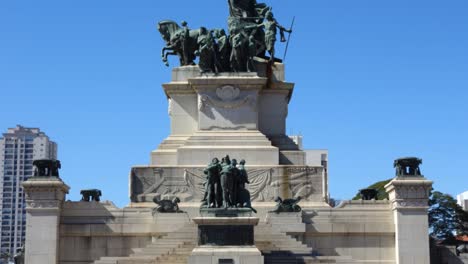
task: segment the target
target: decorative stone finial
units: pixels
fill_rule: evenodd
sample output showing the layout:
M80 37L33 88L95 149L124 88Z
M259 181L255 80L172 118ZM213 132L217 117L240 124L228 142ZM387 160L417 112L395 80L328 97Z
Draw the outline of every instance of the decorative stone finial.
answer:
M81 202L82 201L90 202L91 200L94 201L99 202L102 195L102 194L101 190L97 189L89 189L85 190L81 190L80 193L82 196Z
M33 163L34 168L34 172L33 176L36 177L59 177L59 169L61 168L61 164L59 160L40 159L42 160L34 160Z
M360 195L362 200L377 200L377 196L378 192L376 189L361 189L360 191Z
M422 163L422 159L421 159L414 157L407 157L403 158L399 158L394 161L394 166L396 169L396 176L399 177L422 177L420 166Z

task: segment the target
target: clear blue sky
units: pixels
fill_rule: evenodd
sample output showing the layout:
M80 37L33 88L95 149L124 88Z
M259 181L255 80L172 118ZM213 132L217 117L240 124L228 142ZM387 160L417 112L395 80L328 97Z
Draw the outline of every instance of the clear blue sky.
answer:
M296 83L295 93L291 102L287 126L290 134L303 134L306 149L325 148L330 150L330 189L332 197L344 199L352 197L357 190L379 180L390 178L395 174L392 165L394 158L411 155L423 158L422 172L426 177L435 181L435 188L453 195L468 190L468 17L468 0L354 0L304 0L300 1L268 0L278 20L287 27L295 14L296 22L287 59L287 80ZM187 20L192 28L203 26L210 28L226 27L227 11L226 1L207 0L203 1L183 0L173 1L73 0L13 1L0 1L0 132L16 125L39 127L58 143L63 178L72 188L68 199L79 200L79 189L94 187L102 189L104 198L124 207L128 202L128 175L132 165L149 164L149 154L169 133L168 105L160 84L170 80L170 70L160 62L160 50L163 44L155 25L162 19ZM283 46L278 46L278 54L282 54ZM171 65L177 64L173 57Z

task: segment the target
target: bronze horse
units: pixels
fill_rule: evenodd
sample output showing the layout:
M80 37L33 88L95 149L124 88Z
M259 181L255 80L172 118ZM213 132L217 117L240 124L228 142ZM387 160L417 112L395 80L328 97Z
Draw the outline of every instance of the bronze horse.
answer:
M196 57L195 53L198 49L198 38L200 34L200 30L191 30L186 27L186 23L183 21L183 27L181 27L175 22L170 20L166 20L158 23L158 30L166 43L166 46L162 50L162 59L166 66L169 66L168 59L168 55L175 55L179 56L181 66L191 65L195 65L194 61Z

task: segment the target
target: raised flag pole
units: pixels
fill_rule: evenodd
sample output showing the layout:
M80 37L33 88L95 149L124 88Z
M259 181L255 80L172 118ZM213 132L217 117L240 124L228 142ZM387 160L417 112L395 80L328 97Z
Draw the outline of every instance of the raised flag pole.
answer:
M288 38L284 54L283 59L283 64L285 61L289 45L290 39L292 32L288 35ZM294 25L295 20L295 16L294 15L291 25L290 30L292 30Z

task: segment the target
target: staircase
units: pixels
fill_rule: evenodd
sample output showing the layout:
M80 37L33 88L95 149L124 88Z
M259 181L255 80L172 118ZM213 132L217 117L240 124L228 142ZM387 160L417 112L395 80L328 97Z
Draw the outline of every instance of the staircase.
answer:
M145 247L132 249L133 253L127 257L103 257L93 263L96 264L186 264L191 253L197 244L197 225L190 223L180 229L154 241ZM270 224L264 223L260 223L255 229L255 244L264 256L265 264L306 264L329 263L355 263L351 258L334 256L332 257L317 257L313 256L313 249L291 237L273 228Z
M270 224L265 223L261 223L256 227L255 234L255 243L258 249L261 251L264 256L264 264L306 264L329 263L340 263L344 264L355 263L351 257L331 256L323 257L313 256L313 249L291 237L273 228Z
M103 257L93 263L95 264L171 264L185 264L188 262L188 258L193 249L195 248L197 239L197 227L191 223L184 226L184 227L163 237L156 240L144 248L140 248L132 249L133 253L127 257Z

